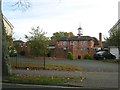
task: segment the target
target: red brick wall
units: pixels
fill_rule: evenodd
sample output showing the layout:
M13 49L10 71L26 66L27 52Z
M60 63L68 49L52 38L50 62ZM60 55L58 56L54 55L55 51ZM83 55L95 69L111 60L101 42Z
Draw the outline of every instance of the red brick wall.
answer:
M91 56L92 58L94 54L93 46L94 48L94 44L93 40L88 40L90 41L77 41L77 42L75 45L74 42L72 46L72 41L67 41L66 47L64 44L63 46L63 41L61 41L57 42L55 48L56 46L55 51L55 56L58 57L62 58L66 58L66 56L69 51L72 52L74 59L77 59L79 54L83 60L85 56L88 52ZM67 48L65 51L64 48L65 48L67 47Z

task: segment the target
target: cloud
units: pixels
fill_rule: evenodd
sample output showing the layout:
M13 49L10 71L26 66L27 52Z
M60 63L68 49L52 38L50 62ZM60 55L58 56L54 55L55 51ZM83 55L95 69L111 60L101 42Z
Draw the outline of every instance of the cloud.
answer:
M40 26L44 31L48 32L47 35L47 36L51 36L52 34L53 33L59 31L66 31L70 32L72 31L76 36L77 34L77 29L80 25L81 22L81 26L83 29L83 33L84 35L88 35L96 37L98 37L98 33L101 32L106 35L111 27L117 22L118 13L117 6L117 0L116 1L114 0L61 0L60 4L58 0L35 0L36 1L30 0L31 4L32 4L31 8L26 11L26 12L17 11L13 11L5 10L9 8L8 7L4 9L4 13L7 18L8 18L15 28L14 27L14 32L16 32L15 36L23 37L24 34L28 34L28 33L31 29L31 27L35 27Z

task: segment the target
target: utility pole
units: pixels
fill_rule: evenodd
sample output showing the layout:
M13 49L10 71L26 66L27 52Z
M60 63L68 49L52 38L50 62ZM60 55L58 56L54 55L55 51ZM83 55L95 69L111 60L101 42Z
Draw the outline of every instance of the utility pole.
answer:
M3 76L5 77L9 75L8 70L8 66L7 62L8 58L7 55L8 57L7 53L8 55L7 51L8 47L7 49L6 36L6 34L4 29L3 16L1 8L2 2L2 0L0 0L0 64L2 71L1 69L2 74L1 72L2 78L3 79L4 79Z
M45 49L44 51L44 71L45 69L46 62L45 59Z
M0 82L1 84L2 82L2 15L1 4L1 0L0 1ZM3 86L0 84L0 86L1 87ZM1 90L3 88L1 88L0 89Z

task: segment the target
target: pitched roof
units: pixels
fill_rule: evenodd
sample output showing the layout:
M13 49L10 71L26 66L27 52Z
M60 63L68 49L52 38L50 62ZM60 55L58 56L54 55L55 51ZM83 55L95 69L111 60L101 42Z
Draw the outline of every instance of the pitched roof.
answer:
M3 21L4 19L6 23L13 29L14 27L3 14Z
M24 43L24 41L20 40L17 40L13 41L13 43Z
M73 36L71 37L63 37L58 39L58 41L87 41L92 40L96 43L94 44L97 45L99 44L97 38L88 36L83 36L79 37L77 36Z
M109 33L113 31L117 26L120 26L120 19L119 19L112 28L108 31Z

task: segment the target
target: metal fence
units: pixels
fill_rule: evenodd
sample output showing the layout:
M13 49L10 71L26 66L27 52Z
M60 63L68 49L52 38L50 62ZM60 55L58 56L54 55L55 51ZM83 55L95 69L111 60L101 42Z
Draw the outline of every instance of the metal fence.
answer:
M23 56L17 56L15 57L10 57L9 59L9 63L12 67L13 68L22 68L25 67L23 68L32 67L45 67L45 61L43 57L35 59L36 58L32 58Z

